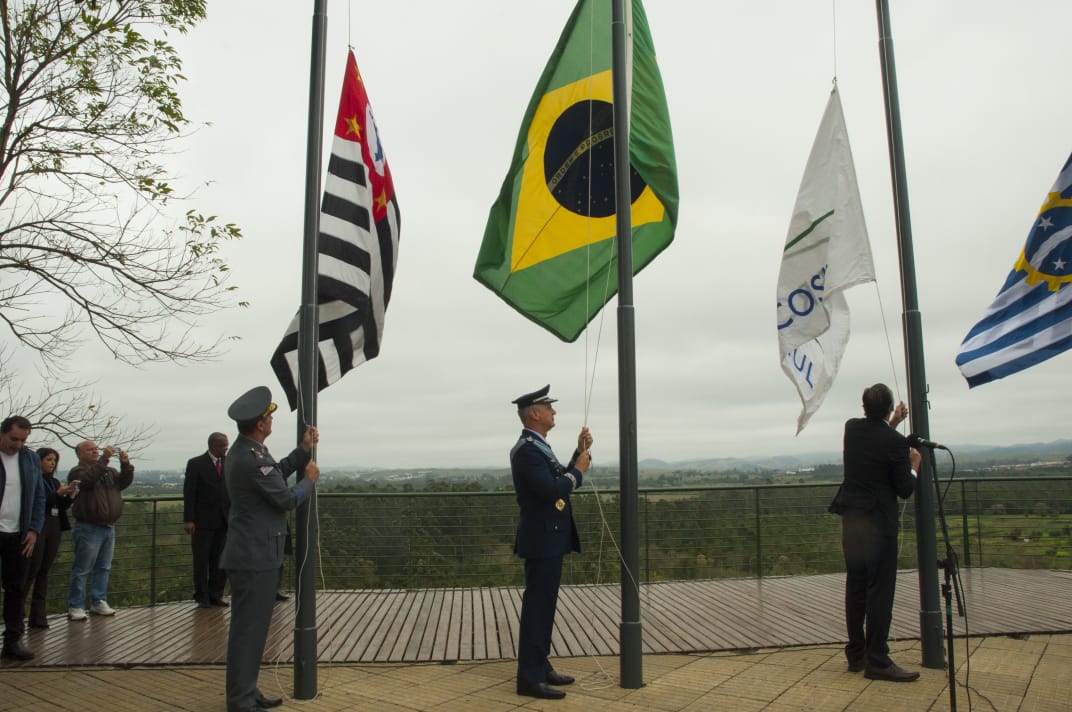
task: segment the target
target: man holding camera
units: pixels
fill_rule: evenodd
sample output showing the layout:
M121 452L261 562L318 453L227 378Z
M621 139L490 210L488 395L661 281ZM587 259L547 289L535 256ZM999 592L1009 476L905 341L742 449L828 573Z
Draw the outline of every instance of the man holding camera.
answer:
M110 459L117 451L114 446L108 446L101 452L93 441L83 441L74 449L79 463L68 474L68 484L76 485L76 495L71 510L77 520L72 529L72 540L74 551L68 598L68 618L72 621L86 621L86 579L92 572L89 613L104 616L114 615L116 611L107 604L107 592L114 549L115 523L121 517L123 506L122 491L133 482L134 469L126 452L119 451L120 471L108 465Z

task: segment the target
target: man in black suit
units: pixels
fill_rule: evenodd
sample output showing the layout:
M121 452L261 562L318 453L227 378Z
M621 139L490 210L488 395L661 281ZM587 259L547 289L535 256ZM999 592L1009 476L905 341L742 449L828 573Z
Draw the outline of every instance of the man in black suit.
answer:
M864 390L862 400L865 417L847 420L844 432L844 480L830 510L842 516L842 543L847 572L845 599L846 620L849 640L846 650L849 672L865 671L866 678L902 682L918 680L919 673L902 669L890 659L887 641L891 623L897 571L899 516L898 498L907 499L914 491L921 456L895 428L908 414L903 401L894 408L892 391L880 382Z
M565 692L552 686L569 685L574 678L554 671L548 660L564 554L581 549L568 495L582 483L583 474L589 469L592 438L586 426L581 429L574 454L567 466L561 465L546 441L547 432L555 426L555 412L548 386L513 400L524 428L510 455L512 477L520 512L514 550L525 562L525 590L522 602L518 646L517 694L548 699L565 698Z
M195 592L194 599L199 607L228 606L223 597L226 578L218 563L226 541L228 512L230 505L223 475L224 460L229 444L228 437L222 433L216 432L209 435L207 452L189 460L185 470L184 493L184 529L191 538Z

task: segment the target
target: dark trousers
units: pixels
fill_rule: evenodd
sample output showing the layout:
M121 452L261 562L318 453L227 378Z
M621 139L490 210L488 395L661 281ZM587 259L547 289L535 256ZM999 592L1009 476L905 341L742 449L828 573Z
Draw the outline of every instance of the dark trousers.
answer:
M227 573L231 587L231 616L228 638L226 680L226 703L228 712L255 708L258 691L257 681L271 620L279 571L272 569L265 571L235 571L230 569Z
M46 516L44 525L36 543L28 569L24 592L30 600L29 622L35 625L47 625L47 601L49 572L57 556L62 534L59 518L50 514Z
M845 596L845 614L849 641L845 650L850 662L865 659L867 664L874 667L888 667L891 663L887 641L891 624L897 572L897 536L884 533L880 514L858 510L847 510L842 516L842 542L847 572Z
M196 526L191 539L193 566L193 576L195 589L194 600L206 602L223 597L226 576L219 566L219 561L226 539L226 529L203 529Z
M5 629L3 634L4 642L17 640L22 637L24 630L23 614L24 606L24 590L26 575L30 559L22 555L22 536L18 533L5 533L0 533L0 583L3 589L3 614Z
M563 558L559 556L551 558L525 559L525 590L523 595L519 629L517 681L519 685L533 685L544 682L552 667L548 659L550 652Z

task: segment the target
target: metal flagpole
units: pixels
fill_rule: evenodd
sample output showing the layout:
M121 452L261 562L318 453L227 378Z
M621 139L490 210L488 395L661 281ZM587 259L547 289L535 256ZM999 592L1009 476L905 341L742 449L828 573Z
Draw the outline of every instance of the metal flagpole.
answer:
M620 471L621 619L620 628L620 687L636 689L642 686L642 637L639 594L638 473L636 411L635 326L632 283L633 278L629 138L629 88L627 84L628 71L626 67L627 33L623 0L612 0L612 73L618 279L618 364Z
M314 0L312 27L308 120L301 305L299 310L298 365L300 387L298 393L297 439L300 443L307 425L315 425L318 388L318 320L317 297L319 206L321 195L321 151L323 136L324 75L327 19L326 12L327 0ZM319 567L317 562L318 522L316 498L313 494L297 511L296 545L294 551L296 566L296 611L294 633L294 697L303 700L313 699L317 693L316 573Z
M914 266L914 258L892 38L887 0L877 0L880 52L896 220L903 305L903 318L911 426L912 432L929 440L928 408L921 323ZM935 506L933 482L933 452L922 458L915 495L915 508L920 604L920 622L922 663L926 668L944 668L943 641L943 625L939 601L938 569L936 549Z

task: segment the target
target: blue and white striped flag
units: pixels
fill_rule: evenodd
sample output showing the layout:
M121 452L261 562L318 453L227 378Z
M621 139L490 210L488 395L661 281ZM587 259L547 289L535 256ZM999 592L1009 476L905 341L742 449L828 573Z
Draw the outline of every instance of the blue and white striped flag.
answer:
M971 388L1015 373L1053 357L1072 347L1072 264L1072 155L1070 155L1041 208L1037 219L1029 232L1024 249L1005 283L984 315L962 342L956 362Z

